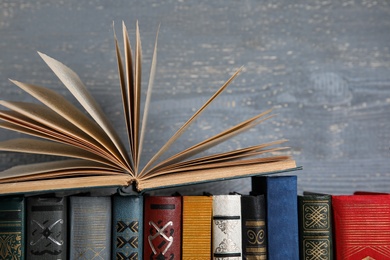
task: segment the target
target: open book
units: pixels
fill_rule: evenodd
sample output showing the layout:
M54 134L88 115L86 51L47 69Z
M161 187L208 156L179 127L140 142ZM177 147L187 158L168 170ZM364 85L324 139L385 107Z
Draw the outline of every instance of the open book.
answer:
M108 187L112 186L125 187L133 185L138 192L163 187L242 177L288 170L297 168L295 162L288 155L280 155L280 150L287 149L280 146L285 140L256 145L231 151L204 156L197 156L202 152L228 139L253 127L272 116L269 110L246 120L222 132L188 148L166 159L159 159L209 105L229 84L237 75L241 69L234 73L207 102L194 113L144 166L139 166L150 101L156 69L157 35L151 65L149 81L141 120L141 41L137 22L136 30L135 49L132 50L126 27L123 23L124 58L121 53L116 35L114 34L118 71L129 144L128 151L99 105L90 94L76 73L60 62L40 52L41 57L78 101L89 115L82 112L62 96L48 88L11 80L17 86L38 100L36 103L0 101L7 110L0 110L0 127L32 136L35 138L19 138L0 142L0 151L18 152L62 156L70 159L15 166L0 173L0 194L92 187Z

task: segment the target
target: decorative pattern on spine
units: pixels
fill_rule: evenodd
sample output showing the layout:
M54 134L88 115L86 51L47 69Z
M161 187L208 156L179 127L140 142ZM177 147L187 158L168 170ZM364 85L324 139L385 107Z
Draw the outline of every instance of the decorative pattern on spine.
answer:
M167 259L171 260L176 259L181 259L181 231L182 209L182 197L178 196L149 196L144 198L144 259L156 259L160 260Z
M264 195L255 195L251 196L241 196L242 232L242 247L243 259L251 260L260 259L264 260L267 259L267 241L266 222L265 220L266 216L266 212Z
M242 245L241 240L242 236L241 219L241 195L215 195L213 198L213 225L212 223L213 239L213 260L242 260Z
M70 235L70 255L71 259L97 259L101 260L110 259L111 249L111 197L86 197L70 196L70 224L71 228Z
M27 259L36 260L49 259L58 260L67 259L67 207L66 198L62 197L57 198L55 197L28 197L27 200Z
M324 260L333 260L332 222L331 195L318 195L313 194L300 196L298 198L300 237L300 259L309 260L323 259Z
M24 222L25 214L25 199L22 197L2 197L0 200L0 259L7 260L12 260L16 259L21 260L25 259L25 254L24 249L25 245L24 241L25 237L25 226Z
M334 231L336 259L350 260L359 259L363 259L372 260L370 259L390 260L390 195L368 195L342 195L332 196L332 201L334 220Z
M113 250L112 255L113 260L142 260L143 241L142 237L143 233L143 196L113 196L112 203L113 201L113 229L112 246Z

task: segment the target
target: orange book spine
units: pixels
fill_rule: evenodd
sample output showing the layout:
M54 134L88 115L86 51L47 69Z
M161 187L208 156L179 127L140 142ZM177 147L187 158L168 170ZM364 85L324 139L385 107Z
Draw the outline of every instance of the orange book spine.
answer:
M209 260L211 253L211 229L212 207L212 197L208 196L183 196L183 211L182 242L182 259L186 259Z

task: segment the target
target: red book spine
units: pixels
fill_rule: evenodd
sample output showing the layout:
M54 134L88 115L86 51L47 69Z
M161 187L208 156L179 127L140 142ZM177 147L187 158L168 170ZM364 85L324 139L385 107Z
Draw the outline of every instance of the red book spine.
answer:
M181 234L182 202L180 196L151 196L149 197L145 197L144 210L144 259L180 259L181 255Z
M341 259L345 260L352 259L379 259L383 260L390 259L390 195L346 195L342 196L332 196L332 202L334 218L334 225L335 231L334 236L336 248L337 259Z

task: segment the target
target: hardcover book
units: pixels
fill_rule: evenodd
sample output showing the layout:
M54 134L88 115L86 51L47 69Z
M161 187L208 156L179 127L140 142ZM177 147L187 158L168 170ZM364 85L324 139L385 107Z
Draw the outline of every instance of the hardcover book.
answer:
M211 244L211 224L213 201L211 196L183 196L182 237L182 259L192 260L190 259L205 260L210 260Z
M265 199L264 195L243 195L241 198L242 231L242 247L243 259L249 259L247 260L256 259L267 259L267 237L266 218L266 214Z
M22 260L25 259L25 197L16 196L14 197L0 197L0 259L9 260L18 259Z
M212 237L212 259L217 260L242 260L242 242L241 213L241 195L215 195L213 196Z
M363 195L340 195L332 196L332 200L334 221L334 233L335 241L336 259L343 259L347 260L352 259L378 259L385 260L390 259L390 195L384 195L367 194Z
M146 196L144 199L144 254L143 259L147 259L162 260L167 259L171 260L176 259L181 259L181 245L182 247L181 236L182 210L182 196Z
M267 255L268 259L280 259L299 260L299 245L297 195L297 176L258 176L252 178L252 192L255 194L264 194L266 201L266 214L267 236Z
M116 195L112 197L112 213L113 211L112 220L112 260L120 260L124 259L135 260L141 260L143 252L143 196L120 196Z
M301 259L315 259L317 258L325 260L333 260L333 237L332 210L331 195L310 193L310 194L305 193L301 196L298 196L298 213L299 225L300 251Z
M66 197L27 197L26 201L27 207L27 251L26 253L27 259L35 260L47 260L51 259L56 260L67 260L67 234L68 230L67 221L67 201Z
M272 141L234 150L205 155L199 154L229 139L252 128L272 116L270 110L264 111L196 144L190 144L180 152L168 158L162 156L186 130L227 87L236 77L242 69L237 70L172 136L144 165L140 165L147 124L147 120L156 69L157 51L157 36L152 59L148 86L145 98L141 97L141 80L142 68L141 39L137 22L134 52L131 46L127 30L123 23L123 41L124 57L121 51L115 34L114 40L124 115L128 136L127 148L109 121L108 117L87 89L77 74L64 64L42 53L38 54L75 98L86 114L60 94L46 87L11 80L16 86L36 99L41 103L8 101L1 100L0 104L6 109L0 111L0 127L9 130L40 138L19 138L0 142L0 151L18 152L66 157L71 159L15 166L0 172L0 194L21 193L39 191L50 191L64 189L110 186L121 187L133 186L138 192L161 187L180 185L257 175L297 169L295 161L279 151L287 149L280 146L285 140ZM140 104L145 99L142 108Z
M111 208L111 197L107 197L71 196L69 200L70 220L69 249L70 247L69 255L70 259L78 260L85 259L96 259L107 260L111 259Z

